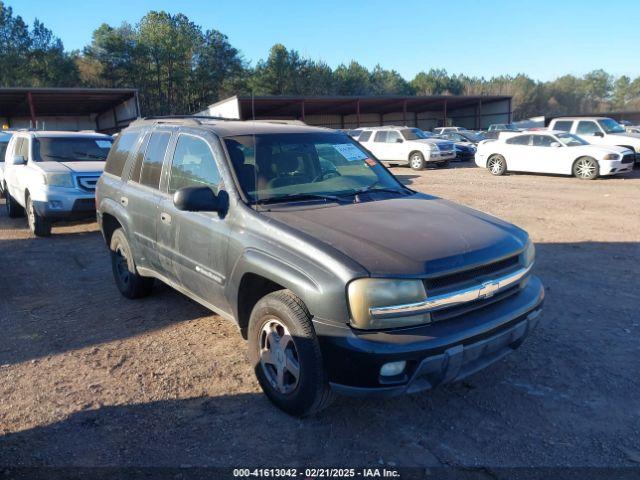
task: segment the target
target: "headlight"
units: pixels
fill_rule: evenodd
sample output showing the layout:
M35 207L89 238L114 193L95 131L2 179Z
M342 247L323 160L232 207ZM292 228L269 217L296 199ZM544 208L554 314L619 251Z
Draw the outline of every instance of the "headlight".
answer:
M535 260L535 247L532 241L529 239L526 246L521 255L522 257L522 262L526 268L527 267L533 264Z
M45 175L45 183L50 186L63 187L72 188L74 187L72 178L70 174L66 173L50 173Z
M426 298L426 292L422 280L405 280L364 278L352 281L348 287L348 297L352 320L351 321L352 326L359 329L380 329L420 325L430 322L430 314L423 314L399 317L372 319L368 310L373 307L382 307L414 303L422 301Z
M617 154L609 153L611 154L607 154L602 158L605 160L616 160L620 158L618 154Z
M640 153L640 145L638 145L635 147L635 151L638 153Z

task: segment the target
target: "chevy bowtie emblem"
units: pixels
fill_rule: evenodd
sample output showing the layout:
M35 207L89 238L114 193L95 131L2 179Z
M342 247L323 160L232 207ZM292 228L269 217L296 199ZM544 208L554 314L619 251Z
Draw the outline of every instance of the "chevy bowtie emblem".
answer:
M485 299L490 297L494 295L499 288L499 282L495 281L486 281L488 282L483 282L481 287L478 292L478 299Z

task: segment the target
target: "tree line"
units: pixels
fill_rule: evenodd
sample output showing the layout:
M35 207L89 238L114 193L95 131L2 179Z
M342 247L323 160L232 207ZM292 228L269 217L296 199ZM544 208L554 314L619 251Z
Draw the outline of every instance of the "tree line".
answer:
M633 79L627 76L614 77L600 68L582 76L566 75L547 82L537 81L524 74L495 76L490 79L450 74L445 70L432 68L421 72L408 82L396 71L377 66L369 69L355 61L332 68L324 62L302 57L297 51L278 44L272 46L267 57L253 65L246 61L239 50L232 46L227 36L214 29L204 29L182 14L150 11L135 25L124 22L118 26L103 24L94 31L90 43L80 51L66 51L60 39L39 20L29 25L0 0L0 87L20 86L44 87L133 87L139 90L142 111L146 115L182 114L197 112L208 105L233 94L276 95L458 95L463 94L512 95L515 120L532 116L620 110L640 110L640 77Z

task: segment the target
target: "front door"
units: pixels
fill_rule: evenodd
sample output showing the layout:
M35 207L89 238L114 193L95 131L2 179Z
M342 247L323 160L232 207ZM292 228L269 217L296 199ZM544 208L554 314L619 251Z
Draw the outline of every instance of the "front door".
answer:
M175 273L180 285L207 302L225 311L229 311L224 295L224 288L227 279L225 269L229 230L225 217L217 212L190 212L177 210L171 199L176 190L183 187L194 186L206 186L211 188L216 194L220 194L220 175L216 158L223 155L219 148L213 149L207 139L195 134L183 132L178 135L174 152L171 160L167 188L168 197L161 205L159 229L159 236L165 236L160 231L165 230L171 232L169 236L173 242L172 255Z

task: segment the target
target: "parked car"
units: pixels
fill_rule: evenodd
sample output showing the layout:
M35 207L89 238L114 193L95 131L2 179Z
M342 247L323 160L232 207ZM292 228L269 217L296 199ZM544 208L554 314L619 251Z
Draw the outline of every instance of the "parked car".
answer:
M465 128L463 127L459 127L454 126L450 127L442 127L434 128L433 131L436 134L441 134L449 132L454 132L469 131Z
M624 127L619 124L613 119L605 117L563 117L554 119L550 122L549 129L573 133L589 143L596 145L609 146L619 146L632 150L635 154L635 162L640 164L640 135L626 132Z
M276 406L293 415L309 415L328 405L334 393L364 396L412 393L460 379L492 363L516 349L536 325L545 293L539 280L532 273L535 250L525 231L488 215L405 187L369 152L344 133L316 127L207 119L139 120L123 131L114 145L97 188L98 222L110 253L116 286L127 299L149 295L155 277L236 324L248 343L248 355L263 391Z
M94 192L96 183L104 167L105 161L113 141L111 136L93 133L39 131L16 131L10 140L7 148L4 175L6 206L8 215L13 218L22 216L26 213L30 229L37 236L48 236L51 232L52 223L59 220L70 220L86 218L95 216Z
M633 170L634 152L623 147L591 145L576 135L561 131L541 131L539 132L502 133L498 140L488 140L480 143L475 161L479 167L487 168L492 175L502 175L508 171L530 172L573 175L578 178L592 180L599 176L612 175L627 172Z
M466 143L454 143L454 147L456 154L456 161L468 161L474 159L477 148L474 145Z
M11 139L12 133L3 130L0 134L0 195L4 196L4 168L5 156L8 144L10 139Z
M487 139L487 138L484 134L480 132L464 131L458 132L447 132L441 135L445 139L449 140L457 144L462 144L473 145L477 146L480 141Z
M446 166L450 160L455 159L456 153L452 142L434 138L429 138L422 130L415 128L391 126L371 127L362 128L362 132L358 138L359 142L379 159L387 163L402 164L408 164L413 170L420 170L431 164L440 167Z

